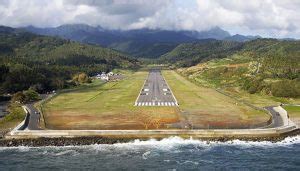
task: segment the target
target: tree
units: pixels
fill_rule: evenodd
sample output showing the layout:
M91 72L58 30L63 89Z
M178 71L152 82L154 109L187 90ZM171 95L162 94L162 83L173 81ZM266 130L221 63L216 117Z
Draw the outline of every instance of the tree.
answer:
M271 91L274 96L281 97L299 97L300 95L300 82L296 80L283 80L285 81L280 81L276 82L271 85Z
M4 81L6 77L9 72L9 67L5 65L0 65L0 82L3 82Z
M78 82L81 83L89 83L90 81L90 80L87 74L83 73L80 73L78 76Z
M29 89L23 92L23 93L25 96L25 102L29 102L39 100L40 99L39 95L36 91L32 89Z
M28 89L28 90L21 92L23 91L20 91L14 94L11 100L12 103L19 103L23 104L34 101L39 100L40 98L39 94L34 90L32 89Z
M12 101L14 103L24 103L26 98L24 94L22 94L24 93L20 91L16 93L12 96L11 102Z
M76 74L75 77L74 75L72 81L75 82L76 86L77 85L85 83L90 83L91 81L87 74L85 73L78 73L80 74Z

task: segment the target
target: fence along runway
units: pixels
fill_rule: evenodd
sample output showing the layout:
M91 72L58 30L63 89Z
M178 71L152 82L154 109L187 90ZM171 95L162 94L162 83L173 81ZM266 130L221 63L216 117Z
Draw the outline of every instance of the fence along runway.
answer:
M149 74L137 99L135 103L135 106L178 106L178 105L177 101L172 92L170 88L163 77L160 70L158 69L153 69L149 71Z

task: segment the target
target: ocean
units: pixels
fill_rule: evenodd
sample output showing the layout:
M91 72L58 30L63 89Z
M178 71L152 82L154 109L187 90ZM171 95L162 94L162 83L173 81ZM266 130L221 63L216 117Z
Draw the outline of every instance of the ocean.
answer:
M208 142L199 140L187 139L182 139L178 137L172 137L159 140L153 140L143 141L137 140L127 143L111 144L113 145L104 144L100 144L81 146L75 146L57 147L53 146L43 147L0 147L0 170L300 170L300 135L293 137L288 137L282 141L274 143L266 141L260 142L256 142L235 140L226 142Z

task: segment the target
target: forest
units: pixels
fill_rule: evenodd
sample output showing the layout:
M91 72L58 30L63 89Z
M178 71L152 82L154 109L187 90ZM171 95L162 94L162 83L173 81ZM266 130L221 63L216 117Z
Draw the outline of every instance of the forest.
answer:
M140 63L139 61L121 53L107 48L103 48L99 46L83 44L55 37L42 36L29 33L21 29L17 29L1 26L0 29L0 94L13 93L31 88L41 93L58 89L65 88L72 85L72 82L69 82L77 73L85 73L90 76L91 76L97 73L110 71L115 68L121 68L134 69L139 67Z

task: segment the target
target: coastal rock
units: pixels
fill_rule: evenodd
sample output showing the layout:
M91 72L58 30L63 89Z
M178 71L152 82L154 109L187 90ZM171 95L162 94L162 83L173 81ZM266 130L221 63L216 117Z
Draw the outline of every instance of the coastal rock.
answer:
M74 137L72 138L60 137L58 138L43 138L21 139L0 139L0 146L8 147L17 146L68 146L73 145L77 146L81 145L102 144L107 144L124 143L132 141L138 138L131 138L103 137ZM265 137L230 137L208 138L204 138L200 140L206 140L208 144L212 141L217 141L224 142L233 140L252 141L267 141L276 142L281 141L287 137L290 136L300 135L300 130L296 130L287 134L279 135L281 136ZM148 140L144 138L142 139L139 140Z

